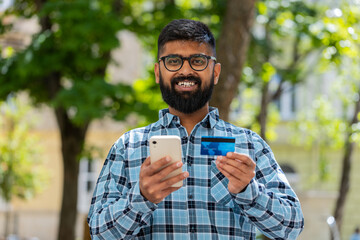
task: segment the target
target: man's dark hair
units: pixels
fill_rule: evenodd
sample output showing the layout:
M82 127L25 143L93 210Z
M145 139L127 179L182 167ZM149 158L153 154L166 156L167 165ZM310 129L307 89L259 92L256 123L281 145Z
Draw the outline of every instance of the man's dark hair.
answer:
M179 20L174 20L164 27L159 36L158 41L158 58L164 46L167 42L179 40L184 40L191 41L208 44L212 50L215 57L216 57L216 51L215 40L213 35L207 25L201 22L187 19L177 19Z

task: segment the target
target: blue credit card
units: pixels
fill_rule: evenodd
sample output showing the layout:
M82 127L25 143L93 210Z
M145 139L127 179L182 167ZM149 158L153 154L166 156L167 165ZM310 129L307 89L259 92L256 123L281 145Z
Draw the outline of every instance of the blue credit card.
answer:
M201 138L201 155L220 155L224 156L229 152L234 152L235 150L235 138L233 137L219 137L209 136L205 136Z

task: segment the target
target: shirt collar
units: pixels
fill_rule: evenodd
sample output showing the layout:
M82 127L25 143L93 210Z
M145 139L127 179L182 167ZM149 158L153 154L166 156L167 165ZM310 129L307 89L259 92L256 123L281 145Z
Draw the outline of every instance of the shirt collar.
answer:
M180 124L180 118L170 113L168 108L167 108L159 111L159 124L165 127L169 127L169 126L172 122ZM209 112L201 122L202 125L204 126L208 126L211 128L212 128L218 123L219 119L219 113L217 108L213 107L209 107Z

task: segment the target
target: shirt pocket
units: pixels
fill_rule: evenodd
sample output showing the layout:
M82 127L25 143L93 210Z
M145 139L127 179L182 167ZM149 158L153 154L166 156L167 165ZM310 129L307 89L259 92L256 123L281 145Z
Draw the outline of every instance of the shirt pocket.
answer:
M229 180L219 171L215 163L215 161L214 160L211 164L211 186L210 193L212 197L216 203L233 209L234 205L233 199L232 197L228 190L228 184Z

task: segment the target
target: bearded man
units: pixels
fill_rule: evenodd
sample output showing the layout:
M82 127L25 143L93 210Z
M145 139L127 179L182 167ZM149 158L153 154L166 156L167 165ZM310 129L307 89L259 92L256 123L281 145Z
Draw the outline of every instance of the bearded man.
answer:
M158 39L158 60L155 64L154 69L156 80L160 87L164 101L168 104L168 108L160 111L158 121L145 127L132 130L124 134L112 147L106 159L95 189L88 217L91 235L93 239L237 239L249 240L255 238L257 228L266 236L273 239L296 239L302 230L304 220L299 200L287 181L270 148L257 134L247 129L235 126L220 119L217 109L209 106L213 88L218 83L222 65L216 62L215 40L207 25L197 21L183 19L170 22L162 31ZM165 157L152 163L149 154L149 138L157 135L175 135L181 137L182 160L169 165L171 158ZM228 152L223 156L205 155L200 153L201 138L205 136L233 138L235 143L234 151ZM182 173L164 180L164 176L182 167ZM183 180L183 184L180 188L172 185Z

